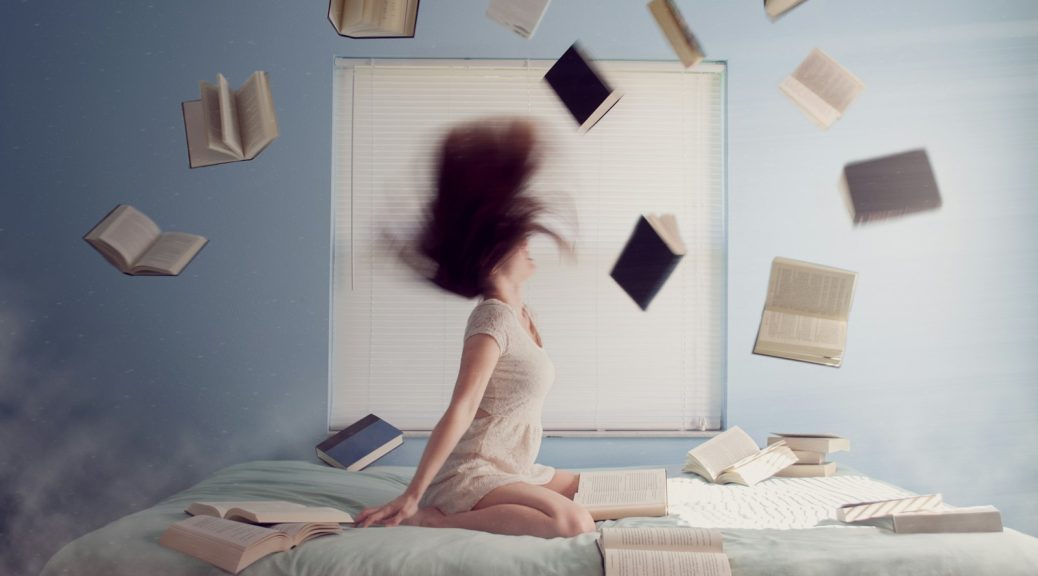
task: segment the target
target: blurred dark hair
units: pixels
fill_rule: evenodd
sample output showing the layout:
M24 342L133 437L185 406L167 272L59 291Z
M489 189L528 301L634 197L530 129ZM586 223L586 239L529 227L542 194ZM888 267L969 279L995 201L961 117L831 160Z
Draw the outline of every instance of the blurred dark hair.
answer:
M562 236L539 222L546 209L543 203L529 194L528 182L539 166L540 152L535 126L530 121L519 119L493 119L467 123L453 128L441 142L437 170L436 193L428 208L425 226L418 239L418 251L430 260L430 279L441 288L467 298L478 296L485 291L490 274L499 263L527 237L537 232L552 236L563 250L569 245Z

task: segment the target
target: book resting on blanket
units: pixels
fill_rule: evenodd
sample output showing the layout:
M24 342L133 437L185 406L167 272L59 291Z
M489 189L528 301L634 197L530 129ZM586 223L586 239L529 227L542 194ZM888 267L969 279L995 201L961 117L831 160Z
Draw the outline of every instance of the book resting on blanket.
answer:
M720 530L713 528L685 527L656 527L626 528L606 527L601 530L601 536L598 542L603 558L605 576L645 575L662 576L731 576L731 567L727 556L723 550L723 539Z

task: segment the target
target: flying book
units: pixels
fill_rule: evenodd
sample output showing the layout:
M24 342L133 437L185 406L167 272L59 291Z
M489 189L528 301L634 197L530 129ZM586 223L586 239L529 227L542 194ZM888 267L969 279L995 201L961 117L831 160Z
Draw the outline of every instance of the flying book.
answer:
M550 0L491 0L486 13L488 18L510 29L517 34L527 39L533 36L548 7Z
M696 65L703 59L704 53L698 41L692 33L672 0L651 0L647 5L664 35L675 51L684 66L688 68Z
M779 257L773 260L765 306L753 353L837 367L841 366L845 347L848 320L857 274L850 271Z
M222 74L218 74L216 84L200 82L201 99L182 102L182 108L188 146L189 166L195 168L231 162L253 159L279 136L279 130L268 78L265 72L257 71L237 90L231 90L228 81Z
M635 516L648 517L663 516L667 514L667 486L665 469L627 470L613 470L581 473L573 500L587 509L594 520L609 520Z
M610 87L596 69L593 63L586 58L577 44L573 44L556 62L547 72L544 77L556 94L572 115L579 126L579 131L583 133L591 129L622 97L622 93Z
M335 523L299 523L277 524L267 527L203 515L180 520L168 527L158 540L161 545L193 556L229 572L236 574L258 560L272 553L288 550L308 540L321 536L342 533L341 527Z
M353 518L346 512L335 508L307 506L291 502L275 500L253 501L193 502L184 512L197 516L202 515L260 524L300 523L307 522L344 523L354 523Z
M764 7L766 12L769 17L773 21L780 17L789 11L803 3L806 0L764 0Z
M731 576L731 568L728 558L723 549L723 540L721 532L715 528L685 527L642 527L632 528L604 527L598 542L603 558L605 576L616 576L642 574L669 576L701 575L722 576Z
M783 80L779 87L804 113L810 119L823 129L830 127L837 119L841 118L850 104L864 88L863 82L833 59L819 49L813 49L806 58L790 76Z
M375 415L370 414L340 431L320 443L316 447L316 455L327 464L349 471L359 471L403 443L404 437L401 431Z
M768 445L782 441L791 449L795 451L806 451L823 454L850 450L850 443L848 439L834 434L824 433L803 434L785 433L774 433L767 438Z
M846 192L850 198L855 224L941 208L942 201L926 150L918 149L869 160L848 164L844 168L843 175Z
M927 494L908 497L864 502L855 502L842 505L837 510L836 515L837 519L843 522L853 522L888 516L899 513L939 510L943 507L943 502L941 494Z
M119 204L84 236L85 240L99 252L109 262L126 275L160 275L173 276L178 275L206 244L208 239L198 235L179 232L164 232L147 216L130 205Z
M376 38L401 38L414 37L415 33L419 0L330 0L328 14L329 20L339 35L355 39Z
M773 476L781 470L793 464L796 459L791 450L782 443L774 443L762 451L756 444L739 426L732 427L689 451L682 471L694 473L713 483L734 483L750 486Z
M671 214L658 215L649 214L640 216L630 237L609 274L642 310L646 310L686 253L686 247L681 239L675 217Z

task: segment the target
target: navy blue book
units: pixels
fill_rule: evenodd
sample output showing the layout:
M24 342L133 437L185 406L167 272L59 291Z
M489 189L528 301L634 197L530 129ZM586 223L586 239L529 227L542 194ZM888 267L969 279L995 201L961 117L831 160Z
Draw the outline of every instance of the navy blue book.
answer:
M686 249L679 235L676 219L670 214L660 216L649 214L640 217L631 236L612 269L611 276L642 310L646 310L685 254Z
M325 440L316 446L317 456L327 464L350 471L359 471L403 443L403 435L401 431L375 415L370 414Z
M580 132L585 132L595 125L622 97L622 93L610 87L596 70L594 66L583 54L577 44L573 44L556 62L547 72L544 77L574 118L580 128Z

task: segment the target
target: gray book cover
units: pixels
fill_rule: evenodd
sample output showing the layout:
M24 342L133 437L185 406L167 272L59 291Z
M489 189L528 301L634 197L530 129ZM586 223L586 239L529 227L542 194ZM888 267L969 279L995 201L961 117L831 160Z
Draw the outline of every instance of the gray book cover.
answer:
M937 209L943 204L926 150L918 149L845 165L844 174L847 190L850 196L855 224L900 216L906 214Z

